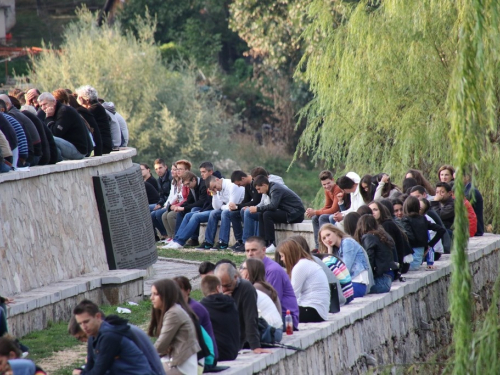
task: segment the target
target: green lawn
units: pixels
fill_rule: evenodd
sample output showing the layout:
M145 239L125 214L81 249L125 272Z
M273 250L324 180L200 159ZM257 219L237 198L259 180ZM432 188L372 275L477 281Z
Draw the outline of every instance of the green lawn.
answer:
M81 344L81 343L67 333L67 322L51 323L46 329L28 334L20 339L23 344L29 347L29 358L37 362L41 359L49 357L55 352L72 348ZM125 307L131 310L132 314L119 314L115 311L118 306L101 306L102 311L107 315L116 314L130 321L130 323L137 325L142 325L150 320L151 302L148 300L140 302L138 306L130 306L126 304L119 305Z
M187 260L196 261L209 261L215 264L222 259L228 259L234 262L238 266L244 261L245 257L245 253L234 253L231 251L204 251L194 250L194 248L189 249L181 249L177 250L173 249L158 249L158 254L163 257Z

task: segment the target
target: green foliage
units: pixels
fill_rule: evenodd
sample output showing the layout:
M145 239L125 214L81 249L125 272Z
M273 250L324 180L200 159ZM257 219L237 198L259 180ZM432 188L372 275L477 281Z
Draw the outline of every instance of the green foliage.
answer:
M499 341L498 297L500 281L495 284L495 294L484 324L476 334L472 333L472 282L466 250L468 245L468 220L464 203L464 172L477 171L476 181L485 198L488 218L497 224L500 216L493 208L498 207L500 176L495 170L498 164L499 102L498 94L500 55L498 48L500 5L497 0L427 0L412 2L389 0L382 2L336 2L334 12L324 12L330 1L313 0L309 8L310 25L303 35L313 48L303 59L298 74L308 81L315 97L301 114L309 122L300 142L297 154L310 153L315 160L326 160L329 165L343 165L362 174L382 170L401 177L410 166L422 169L428 176L434 176L440 164L450 163L456 166L454 248L452 254L454 270L449 293L454 353L448 370L455 374L499 373L498 347Z
M301 111L302 118L308 121L300 140L296 155L310 154L314 160L325 160L328 166L343 166L360 174L383 171L402 179L408 167L420 169L434 181L439 165L453 163L453 149L450 138L450 123L446 102L452 73L456 63L460 26L464 16L464 1L434 0L403 2L392 0L381 2L379 7L370 7L367 2L336 2L333 12L324 11L331 3L325 0L313 0L307 11L311 20L303 36L310 46L298 69L297 75L308 82L315 98ZM500 205L500 177L494 167L498 158L498 124L491 130L497 140L489 141L482 132L464 140L471 143L480 135L482 153L475 166L479 172L474 181L485 198L486 221L498 226L500 214L491 208ZM499 101L491 96L490 101L495 107ZM491 184L491 178L499 183Z
M453 325L453 341L454 353L452 374L456 375L475 374L496 374L500 372L500 363L498 355L499 339L498 299L499 295L500 279L496 281L491 305L482 327L477 333L474 342L471 328L472 308L472 280L467 257L468 237L468 222L467 213L464 203L464 174L476 163L480 161L484 145L484 137L488 130L495 130L498 125L498 101L497 97L498 69L500 65L500 54L496 46L500 37L498 22L500 18L500 4L495 0L471 0L463 5L464 20L459 30L459 41L458 56L451 80L448 101L451 130L450 136L453 149L454 165L457 169L455 187L455 215L452 260L455 271L451 274L450 303L451 321Z
M84 9L78 13L78 21L69 25L65 31L63 44L60 51L55 50L32 58L32 70L29 75L30 83L44 91L51 91L59 87L74 89L80 85L89 84L96 87L101 97L114 102L118 110L128 122L131 146L137 148L139 154L143 160L151 160L159 156L170 159L180 156L187 158L203 158L211 153L211 148L220 147L227 139L234 122L233 117L227 116L215 90L208 86L201 90L198 84L199 74L192 67L184 65L168 68L162 63L160 51L154 44L155 21L148 16L136 20L137 38L129 32L123 35L119 25L97 27L96 16Z
M144 16L149 12L154 13L158 21L158 26L155 35L155 40L162 43L168 43L173 42L182 47L200 66L208 66L218 63L227 71L233 61L240 56L246 46L237 35L228 28L228 1L206 0L175 1L169 0L131 0L126 2L119 17L127 29L138 32L135 22L137 15Z

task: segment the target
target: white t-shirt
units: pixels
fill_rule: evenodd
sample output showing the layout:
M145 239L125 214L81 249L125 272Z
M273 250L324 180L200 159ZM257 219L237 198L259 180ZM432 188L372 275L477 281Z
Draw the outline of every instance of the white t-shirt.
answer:
M259 315L266 320L269 325L277 329L283 329L283 322L281 314L277 310L276 306L270 297L261 291L256 289L257 293L257 306L259 311Z
M327 321L330 303L330 287L326 275L318 264L314 260L302 259L293 267L291 275L291 283L299 306L306 307L313 307L323 319Z

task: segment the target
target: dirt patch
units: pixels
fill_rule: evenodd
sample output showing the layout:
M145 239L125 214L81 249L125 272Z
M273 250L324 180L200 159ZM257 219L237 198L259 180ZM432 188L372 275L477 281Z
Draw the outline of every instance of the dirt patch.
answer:
M49 375L63 367L68 366L76 362L82 361L80 363L84 364L87 351L87 347L85 343L76 347L62 351L56 352L50 357L49 357L37 362L37 364L46 371Z

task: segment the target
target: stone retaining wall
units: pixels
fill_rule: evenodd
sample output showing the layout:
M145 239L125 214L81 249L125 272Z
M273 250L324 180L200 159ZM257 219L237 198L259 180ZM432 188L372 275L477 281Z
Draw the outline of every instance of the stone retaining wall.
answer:
M92 176L96 175L121 171L132 166L132 158L136 153L135 149L129 148L100 157L87 158L80 161L65 161L54 165L34 167L28 172L11 172L0 175L0 276L1 294L11 296L63 280L94 272L103 272L108 270L101 226L93 189Z
M450 256L445 254L436 264L437 270L411 272L405 275L407 279L406 283L396 282L389 293L356 299L336 314L330 314L327 322L311 324L299 324L300 331L291 336L284 336L283 343L306 349L302 352L278 349L267 355L241 354L235 361L219 363L232 367L220 374L226 375L233 374L244 375L257 373L266 375L287 374L360 374L368 372L368 364L384 365L399 364L410 364L427 360L434 354L450 344L452 333L449 318L448 288L452 270ZM491 301L492 286L498 275L500 263L500 235L486 235L472 238L469 243L469 261L473 276L473 288L476 315L485 312Z

